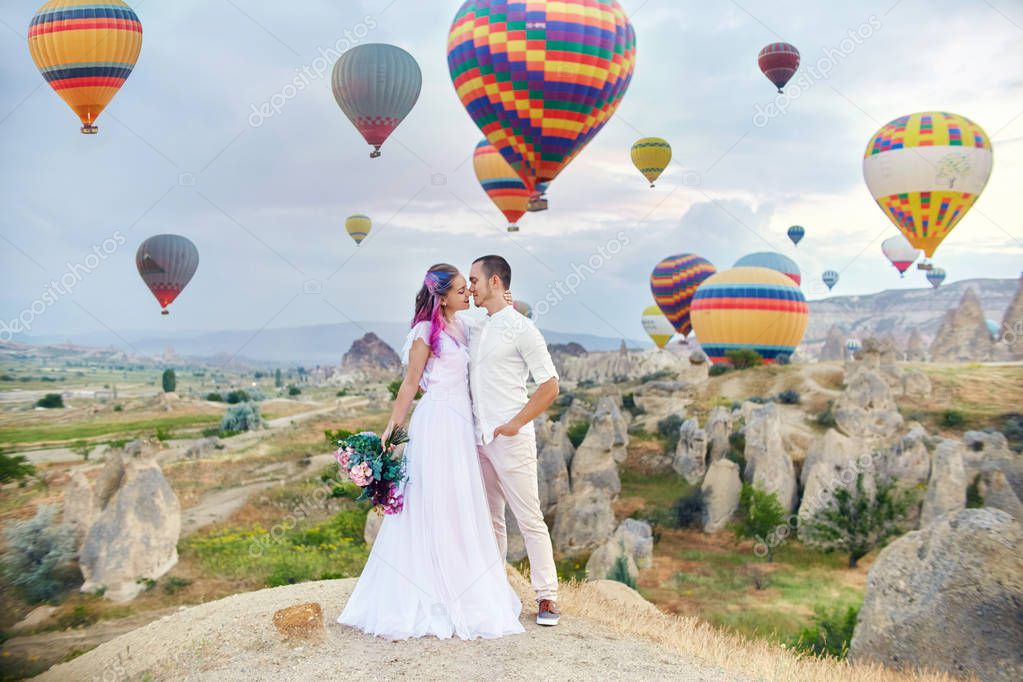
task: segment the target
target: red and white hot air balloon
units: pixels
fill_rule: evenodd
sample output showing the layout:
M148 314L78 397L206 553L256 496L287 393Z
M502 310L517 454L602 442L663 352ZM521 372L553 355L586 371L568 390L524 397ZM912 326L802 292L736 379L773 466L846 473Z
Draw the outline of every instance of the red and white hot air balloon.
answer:
M892 264L899 271L900 276L904 276L905 271L909 269L913 263L919 256L921 252L910 244L904 235L898 234L887 239L882 242L882 251Z

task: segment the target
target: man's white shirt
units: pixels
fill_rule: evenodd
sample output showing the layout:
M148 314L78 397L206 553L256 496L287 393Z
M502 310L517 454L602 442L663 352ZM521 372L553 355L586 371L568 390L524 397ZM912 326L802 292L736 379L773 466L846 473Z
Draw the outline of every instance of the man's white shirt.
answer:
M469 331L470 387L474 414L477 443L484 444L492 442L494 430L517 415L528 401L526 383L530 374L537 386L558 376L543 337L533 322L509 305L493 315L479 320L466 316L461 316ZM530 421L519 432L532 435L536 432Z

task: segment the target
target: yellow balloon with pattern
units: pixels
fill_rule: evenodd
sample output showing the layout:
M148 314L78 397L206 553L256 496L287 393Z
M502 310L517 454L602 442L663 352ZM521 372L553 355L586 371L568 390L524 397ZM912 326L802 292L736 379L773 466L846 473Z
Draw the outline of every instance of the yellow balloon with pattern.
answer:
M641 139L634 143L631 152L631 157L634 164L650 183L650 188L655 187L654 183L670 163L672 156L671 148L666 140L655 137L649 137Z
M345 228L347 232L358 246L367 237L371 230L372 226L371 219L365 215L358 214L350 216L346 219Z
M29 26L28 45L32 59L46 81L80 118L84 134L98 133L95 121L119 90L133 70L140 53L142 42L142 26L135 12L123 0L50 0L37 11Z
M879 206L914 248L923 251L930 259L941 242L969 211L986 185L992 169L993 157L990 139L981 127L966 117L944 112L922 112L896 118L878 130L867 145L863 161L864 178L871 194Z
M674 335L675 330L672 324L657 305L652 305L643 310L641 321L644 329L648 335L658 348L664 348Z

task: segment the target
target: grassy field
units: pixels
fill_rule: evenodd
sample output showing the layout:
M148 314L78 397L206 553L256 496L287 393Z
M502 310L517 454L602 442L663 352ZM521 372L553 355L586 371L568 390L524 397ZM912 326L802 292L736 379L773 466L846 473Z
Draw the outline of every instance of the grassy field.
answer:
M108 439L119 439L137 436L153 436L158 430L171 431L175 429L209 427L219 425L221 415L190 414L159 417L144 420L122 419L107 419L66 424L40 425L20 427L0 427L0 446L65 443L70 441Z

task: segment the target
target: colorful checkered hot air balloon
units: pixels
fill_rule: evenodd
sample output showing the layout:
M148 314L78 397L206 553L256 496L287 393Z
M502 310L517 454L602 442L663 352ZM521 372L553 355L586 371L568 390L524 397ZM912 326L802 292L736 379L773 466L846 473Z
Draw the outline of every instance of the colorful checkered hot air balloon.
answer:
M117 93L133 70L140 53L142 42L142 26L133 9L121 0L51 0L40 8L31 21L28 34L28 45L33 60L47 82L81 119L83 134L97 134L96 119Z
M773 270L756 267L738 267L713 275L700 286L693 299L691 312L693 328L702 349L714 363L727 362L727 351L746 348L754 350L768 363L773 363L782 355L790 356L802 340L808 322L809 308L801 290L786 276Z
M805 235L805 228L799 225L794 225L788 228L787 234L790 240L797 246Z
M927 281L931 284L934 289L938 289L946 278L947 274L943 268L932 268L931 270L927 271L926 276Z
M923 112L900 117L883 126L869 141L864 155L863 172L867 186L879 206L914 248L924 251L926 258L932 258L937 247L970 209L986 185L991 173L993 161L992 148L988 136L980 126L963 116L942 112ZM921 263L921 270L929 267Z
M521 177L530 191L537 191L537 184L551 182L600 130L615 112L631 80L635 57L635 31L616 0L573 0L547 1L468 0L458 9L448 37L448 66L458 95L473 121Z
M476 176L485 192L494 204L503 214L508 222L507 231L516 233L519 229L517 222L528 209L529 200L532 193L526 188L525 184L500 153L484 138L477 146L474 152L473 163Z
M702 282L714 274L716 270L710 262L696 254L677 254L666 258L656 265L650 277L651 290L657 304L677 332L685 337L692 329L690 318L690 306L693 296Z
M882 242L882 251L892 264L899 272L901 278L905 272L920 255L920 251L914 248L906 239L904 235L901 234L890 237Z
M198 250L190 240L182 236L169 234L162 234L148 238L139 246L136 256L136 263L139 274L157 299L162 309L163 316L169 314L166 308L173 302L190 281L196 271L199 260Z
M782 93L785 86L798 69L800 62L800 53L793 45L782 42L768 44L760 52L758 56L758 64L762 72L778 89L778 93Z
M742 257L735 263L733 267L764 267L784 274L794 281L797 285L801 285L801 272L796 262L780 253L772 252L755 252Z
M356 214L348 217L345 222L345 230L358 246L369 234L372 228L372 222L370 217L360 214Z
M398 47L387 44L366 44L351 48L341 55L334 67L332 75L332 89L338 105L368 143L374 147L369 157L376 158L380 156L380 147L409 113L416 103L421 91L422 77L419 65L410 54Z
M839 272L832 270L826 270L822 275L822 280L826 285L830 292L840 279Z
M654 183L671 162L672 151L668 142L660 138L654 137L645 137L635 142L631 150L631 159L636 167L650 183L650 188L655 187Z
M650 305L642 311L641 323L645 331L658 348L663 349L675 334L675 330L670 322L659 307L655 305Z

